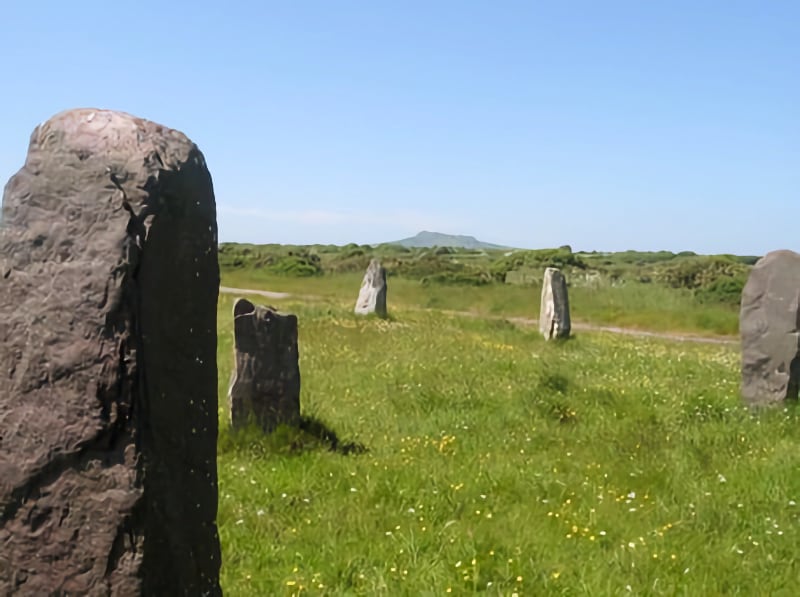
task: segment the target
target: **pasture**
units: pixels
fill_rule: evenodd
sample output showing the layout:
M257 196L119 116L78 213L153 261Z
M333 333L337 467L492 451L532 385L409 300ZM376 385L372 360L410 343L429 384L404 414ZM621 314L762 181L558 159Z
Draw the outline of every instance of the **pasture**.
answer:
M796 555L800 493L797 414L793 408L755 414L743 409L739 395L739 357L737 344L703 344L578 330L568 342L546 343L534 327L503 319L509 315L536 317L537 290L524 287L454 287L389 280L389 320L352 315L360 277L353 274L307 278L275 278L223 271L223 284L312 295L316 298L254 299L298 315L304 430L282 429L267 438L253 431L232 435L228 430L226 391L232 365L232 295L219 296L219 529L223 552L222 585L226 595L543 595L629 595L792 594L800 569ZM673 327L679 331L719 332L697 324ZM582 320L581 292L573 300L573 317ZM610 313L609 301L597 301L596 311ZM650 303L652 313L673 303ZM466 317L459 310L495 317Z

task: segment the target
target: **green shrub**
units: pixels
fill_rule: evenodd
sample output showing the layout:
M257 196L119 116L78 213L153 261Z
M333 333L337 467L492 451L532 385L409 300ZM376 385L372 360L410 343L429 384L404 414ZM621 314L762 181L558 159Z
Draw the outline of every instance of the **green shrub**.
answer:
M271 271L278 274L292 276L301 277L314 276L322 273L322 269L319 263L319 257L312 255L290 255L276 260L268 266Z
M747 279L746 275L737 275L739 276L722 277L715 280L707 285L696 290L695 295L700 302L709 303L715 302L736 305L740 304L742 292Z
M654 274L656 279L674 288L684 288L692 290L705 289L720 280L741 278L746 277L749 272L750 267L727 256L696 256L681 259L655 270Z
M562 269L586 269L586 263L577 255L573 253L570 248L565 246L561 248L523 251L518 251L504 255L491 264L490 269L491 274L496 281L503 282L508 272L520 269L543 269L547 267L556 267Z

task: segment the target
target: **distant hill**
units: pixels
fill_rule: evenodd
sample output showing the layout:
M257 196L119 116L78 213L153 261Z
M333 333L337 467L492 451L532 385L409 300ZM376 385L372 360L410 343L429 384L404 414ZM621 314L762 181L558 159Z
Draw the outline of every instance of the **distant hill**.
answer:
M435 232L423 231L414 236L400 240L391 242L386 244L399 245L412 248L423 247L456 247L470 249L505 249L510 248L504 246L483 242L478 240L472 236L458 235L451 235Z

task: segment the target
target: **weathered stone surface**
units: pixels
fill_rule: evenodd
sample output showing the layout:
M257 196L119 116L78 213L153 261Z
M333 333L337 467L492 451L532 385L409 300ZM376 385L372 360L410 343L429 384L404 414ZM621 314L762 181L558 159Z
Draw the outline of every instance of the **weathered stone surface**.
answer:
M368 267L364 276L354 311L357 314L367 314L374 313L380 317L387 317L386 297L387 293L386 272L378 260L372 259Z
M566 279L560 270L556 268L548 267L545 271L542 284L541 303L540 307L539 326L540 331L547 340L569 338L571 328L570 313Z
M85 109L62 112L33 130L25 165L4 187L0 239L0 595L219 595L220 550L216 527L217 499L216 443L217 431L216 311L218 283L216 210L211 178L200 150L184 134L123 113Z
M300 420L300 379L298 343L298 324L296 315L283 315L276 313L274 309L255 305L246 299L238 299L234 305L234 342L235 366L229 390L231 420L233 428L240 428L252 421L266 432L270 432L280 424L297 425Z
M746 404L753 406L769 405L797 398L800 373L800 254L790 251L782 250L769 253L756 263L743 290L740 314L740 329L742 348L742 395Z

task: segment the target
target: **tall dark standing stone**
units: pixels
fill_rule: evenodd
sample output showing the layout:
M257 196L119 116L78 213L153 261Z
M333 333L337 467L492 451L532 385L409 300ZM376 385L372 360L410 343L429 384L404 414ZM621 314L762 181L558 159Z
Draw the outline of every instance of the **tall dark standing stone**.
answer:
M298 343L298 324L296 315L280 315L272 309L256 305L245 299L238 299L234 305L234 346L235 366L228 394L233 428L242 428L252 421L266 432L272 432L279 424L296 425L300 422L300 379Z
M545 271L542 284L539 324L540 331L547 340L568 338L571 330L570 312L566 279L560 270L556 268L548 267Z
M5 186L0 234L0 595L219 595L220 548L215 522L217 510L216 436L217 431L216 309L219 280L215 199L211 179L201 152L184 134L127 114L82 108L60 113L33 131L25 165Z
M372 259L365 273L354 310L355 314L367 314L374 313L380 317L385 318L387 314L386 297L387 293L386 272L377 259Z
M743 290L740 315L740 330L742 346L742 397L749 406L763 406L782 402L787 399L797 399L800 380L800 254L790 251L782 250L769 253L756 263Z

